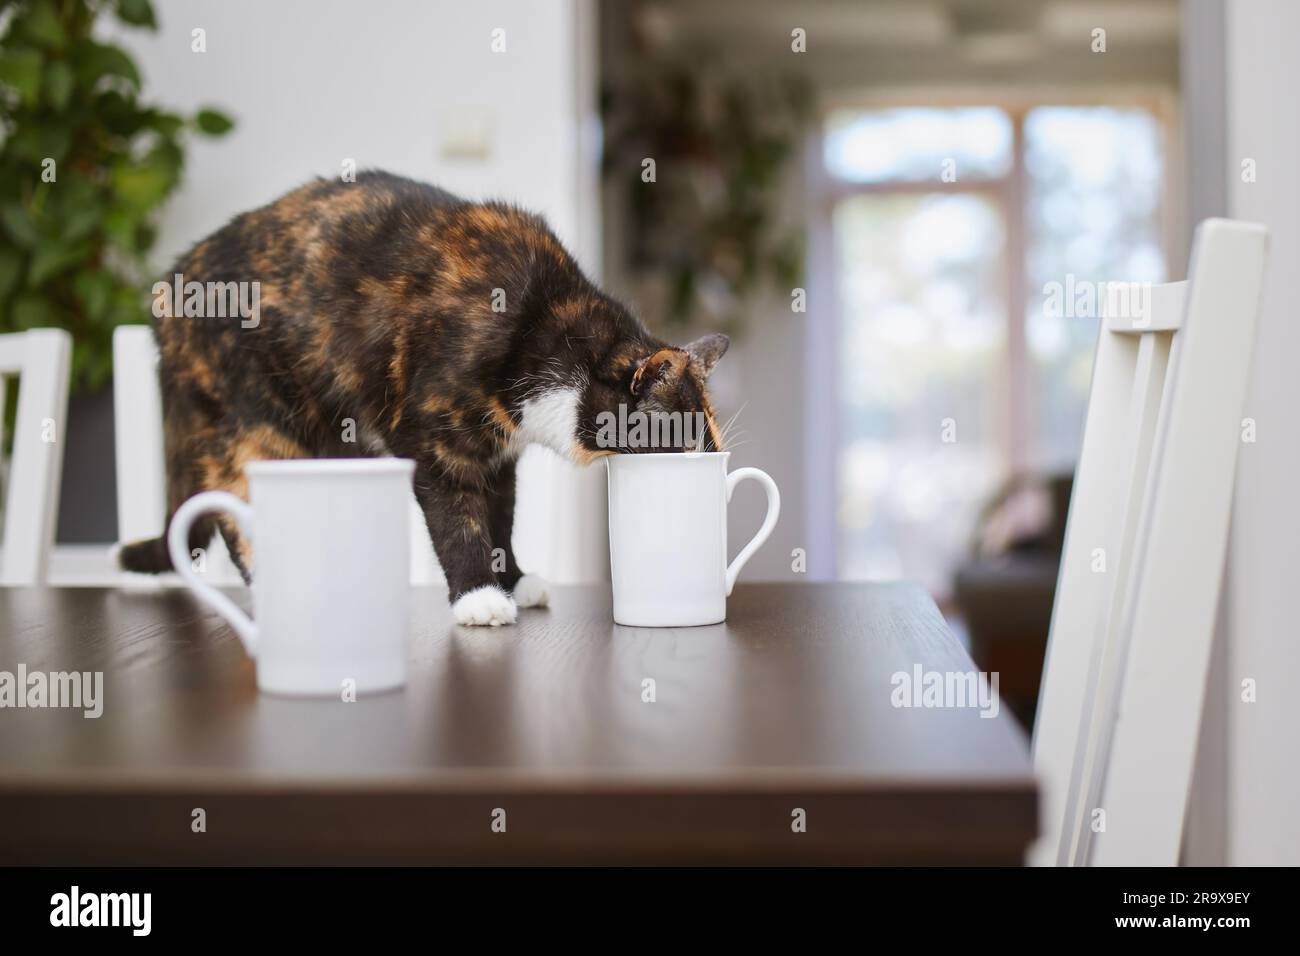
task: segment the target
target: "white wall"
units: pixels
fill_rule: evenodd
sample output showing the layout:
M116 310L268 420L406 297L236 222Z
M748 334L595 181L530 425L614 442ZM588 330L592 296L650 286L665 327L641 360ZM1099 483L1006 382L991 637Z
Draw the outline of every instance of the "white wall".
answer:
M218 141L196 141L189 153L185 188L167 207L159 253L159 266L237 213L269 201L314 176L339 176L343 159L436 183L468 197L504 197L544 212L563 240L575 241L579 215L577 164L579 123L576 115L575 4L569 0L499 0L471 3L454 0L369 0L365 3L288 0L195 0L160 6L161 30L156 36L130 31L152 97L183 110L213 103L238 119L235 131ZM490 131L490 149L482 159L460 159L442 154L442 137L479 126ZM206 29L207 53L191 53L191 29ZM490 52L491 30L505 28L507 52Z
M1228 637L1228 861L1233 864L1300 864L1300 695L1295 682L1300 670L1297 587L1300 564L1300 321L1293 287L1300 256L1300 185L1293 164L1300 151L1300 113L1294 98L1300 83L1300 5L1291 0L1229 0L1226 9L1227 172L1229 213L1234 217L1266 223L1271 231L1270 256L1252 386L1245 414L1257 420L1258 441L1241 447L1224 611ZM1257 703L1240 702L1240 683L1250 677L1258 686ZM1241 181L1241 161L1254 158L1258 176L1253 184Z
M371 0L361 3L308 0L194 0L160 6L161 32L151 37L132 30L124 39L138 55L151 98L186 111L211 103L237 119L236 131L217 141L196 139L189 151L184 185L165 210L155 264L160 272L183 250L240 212L264 204L314 176L339 176L345 159L437 184L469 198L505 198L542 212L586 267L595 269L595 156L591 140L595 107L593 6L590 0ZM601 577L605 570L600 473L579 476L548 453L534 449L521 470L520 532L516 542L522 563L560 580ZM191 30L206 30L206 53L191 51ZM493 29L505 29L506 52L493 53Z

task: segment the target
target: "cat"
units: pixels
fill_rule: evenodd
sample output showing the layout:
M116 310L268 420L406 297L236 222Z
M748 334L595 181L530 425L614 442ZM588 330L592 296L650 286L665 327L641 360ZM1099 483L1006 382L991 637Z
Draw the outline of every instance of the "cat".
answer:
M181 257L167 281L155 284L153 305L163 403L168 523L181 502L204 489L225 489L247 500L244 464L264 459L395 455L416 461L414 491L445 576L456 622L471 626L515 623L518 608L547 604L546 582L519 569L511 547L517 459L527 444L539 443L579 466L611 454L643 451L722 450L724 441L709 398L706 379L729 345L726 335L710 334L677 348L653 336L629 310L590 282L541 217L504 203L464 201L440 189L376 170L349 181L316 180L232 221ZM703 423L698 435L673 447L642 448L601 426L626 412L692 416ZM218 531L246 582L251 582L255 555L232 521L216 514L194 522L189 547L202 549ZM164 536L122 545L118 562L125 570L156 573L172 569ZM250 287L257 315L236 314L234 290ZM232 290L232 310L227 317L223 290Z

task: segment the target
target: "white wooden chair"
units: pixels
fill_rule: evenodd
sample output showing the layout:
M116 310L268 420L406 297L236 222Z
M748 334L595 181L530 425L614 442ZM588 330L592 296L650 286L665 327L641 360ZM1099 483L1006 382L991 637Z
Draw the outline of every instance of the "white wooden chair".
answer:
M1099 337L1083 444L1071 503L1035 731L1034 758L1042 789L1040 840L1030 855L1033 863L1067 865L1176 865L1178 859L1198 735L1229 524L1234 475L1266 256L1267 232L1257 224L1208 219L1197 228L1187 281L1153 287L1146 316L1105 316Z
M3 549L0 553L0 586L30 586L45 583L55 534L66 424L72 338L60 329L35 329L20 333L0 335L0 428L4 423L5 377L18 376L18 400L12 455L8 467L7 492L5 502Z
M124 541L154 537L162 533L166 506L166 496L161 397L157 370L158 354L151 327L142 325L116 327L113 338L115 462L117 493L118 539Z
M114 371L115 442L119 540L123 542L162 535L166 514L166 494L162 404L158 373L158 351L151 327L143 325L117 327L113 341ZM443 581L423 520L412 497L411 571L413 584L437 583ZM206 572L217 584L237 584L242 581L219 536L208 550Z

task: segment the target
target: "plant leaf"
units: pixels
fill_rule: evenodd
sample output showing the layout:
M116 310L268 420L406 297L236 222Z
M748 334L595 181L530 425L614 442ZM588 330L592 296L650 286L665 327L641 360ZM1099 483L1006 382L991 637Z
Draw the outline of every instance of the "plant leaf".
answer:
M66 36L54 3L50 0L35 0L24 14L20 16L22 35L48 48L58 49L63 46Z
M148 113L145 121L148 126L164 137L172 138L178 135L184 127L184 120L176 114L155 110Z
M157 229L145 221L138 228L136 234L136 244L137 250L141 253L147 253L153 246L157 238Z
M184 157L183 150L175 141L160 139L147 154L146 161L162 170L175 181L179 181L179 176L183 165Z
M74 87L75 80L72 68L65 62L60 60L51 62L45 67L44 86L45 101L57 112L62 112L69 104Z
M77 295L91 320L98 321L106 315L114 285L112 278L101 271L81 271L74 277L74 287Z
M22 274L22 255L18 250L12 247L0 247L0 302L4 301L18 284Z
M148 111L139 109L133 98L128 98L116 89L108 89L97 95L94 100L94 111L99 120L108 131L116 135L130 138L142 129L148 120Z
M70 144L72 131L68 127L56 125L44 126L27 124L18 129L8 145L14 157L26 160L38 165L48 158L54 159L56 163L64 159Z
M69 243L61 238L46 238L37 243L28 272L28 282L31 287L38 288L47 281L82 261L89 253L89 245L83 242Z
M118 18L131 25L145 27L151 29L157 29L157 21L150 0L118 0L117 9Z
M57 318L57 311L50 301L38 293L24 293L14 299L10 312L13 327L20 331L37 328L61 325Z
M0 82L16 90L25 104L34 105L39 99L43 57L35 50L17 48L4 50L0 55Z
M140 323L147 321L143 300L136 289L119 285L113 292L109 318L112 325Z
M121 77L137 92L140 88L140 78L137 68L129 55L116 45L87 42L80 50L76 66L78 80L82 85L90 87L96 85L102 77L109 76Z
M63 238L69 242L79 240L91 234L100 223L101 211L96 205L87 205L75 208L68 212L61 226L60 233Z
M163 199L169 190L173 180L160 164L146 161L142 163L118 162L112 169L111 180L115 194L129 207L140 212L147 211Z
M103 218L103 228L111 243L121 249L133 253L137 252L136 241L136 231L138 220L135 214L131 210L124 208L117 208L109 211Z
M0 222L14 242L22 248L29 249L33 248L40 239L40 230L22 203L14 201L5 204L0 210Z
M56 218L65 224L82 209L99 206L99 190L93 182L73 167L60 173L56 189L50 191L50 200L56 207L58 214Z
M215 136L223 135L233 128L234 122L224 114L217 110L210 108L201 108L195 118L196 125L200 131L208 135Z

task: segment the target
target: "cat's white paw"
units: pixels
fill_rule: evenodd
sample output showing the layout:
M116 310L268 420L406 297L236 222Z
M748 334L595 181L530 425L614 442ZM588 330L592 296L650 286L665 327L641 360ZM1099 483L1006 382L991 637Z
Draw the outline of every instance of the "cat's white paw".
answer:
M513 590L513 594L516 605L521 608L530 607L547 607L549 600L549 590L547 582L539 576L531 574L524 574L516 584Z
M516 602L499 587L492 585L486 585L463 594L453 605L452 609L456 622L462 625L497 626L515 623L517 616Z

